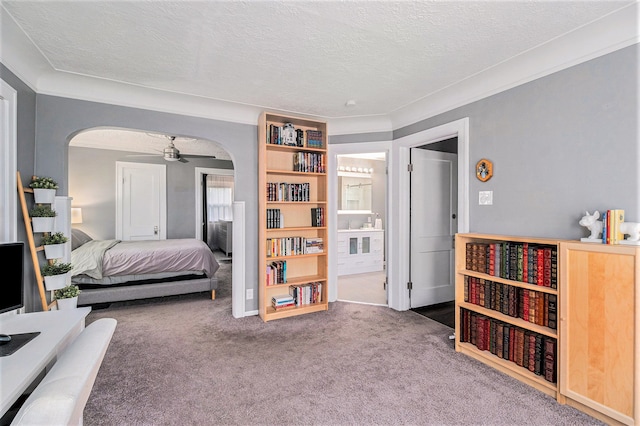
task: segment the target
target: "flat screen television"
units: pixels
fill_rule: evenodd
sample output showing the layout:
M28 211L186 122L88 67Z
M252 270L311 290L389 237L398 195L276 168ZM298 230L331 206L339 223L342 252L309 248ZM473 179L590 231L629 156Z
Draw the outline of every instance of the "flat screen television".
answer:
M12 242L10 243L0 243L0 258L3 264L3 274L0 280L0 313L22 308L24 305L24 277L23 273L24 263L24 242Z

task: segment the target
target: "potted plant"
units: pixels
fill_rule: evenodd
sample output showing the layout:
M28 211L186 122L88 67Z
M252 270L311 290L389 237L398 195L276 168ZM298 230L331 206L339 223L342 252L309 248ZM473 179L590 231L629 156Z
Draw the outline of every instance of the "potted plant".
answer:
M49 263L42 267L41 270L47 290L57 290L70 285L70 272L73 266L69 263L60 263L52 262L54 263Z
M78 296L81 291L76 285L71 284L64 287L60 289L56 289L54 293L58 309L59 310L73 309L77 307Z
M52 178L48 177L41 177L33 176L31 183L28 185L33 189L35 202L39 204L43 203L46 204L51 204L54 202L56 191L58 185Z
M61 232L47 234L43 237L41 242L44 247L45 255L46 259L58 259L64 257L65 252L65 248L68 238Z
M58 214L48 205L44 204L45 205L37 205L29 212L31 219L32 217L33 232L51 232L54 227L55 216Z

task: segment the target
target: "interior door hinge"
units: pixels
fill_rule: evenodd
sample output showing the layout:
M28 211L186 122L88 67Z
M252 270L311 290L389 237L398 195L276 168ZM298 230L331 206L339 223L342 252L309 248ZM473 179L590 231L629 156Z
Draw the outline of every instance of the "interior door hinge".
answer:
M412 290L412 285L413 285L411 281L410 280L407 284L407 288L410 290Z
M413 164L409 163L408 166L408 172L412 172L413 170Z

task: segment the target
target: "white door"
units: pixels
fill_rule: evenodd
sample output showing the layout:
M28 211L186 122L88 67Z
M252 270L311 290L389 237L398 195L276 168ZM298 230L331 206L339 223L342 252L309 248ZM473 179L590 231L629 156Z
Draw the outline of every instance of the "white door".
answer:
M116 162L117 171L116 175L117 181L117 205L116 238L122 240L155 240L166 239L166 166L157 164Z
M413 167L411 175L411 227L410 238L411 242L410 279L412 286L410 293L410 306L413 308L451 301L455 298L454 275L454 261L453 238L457 228L457 155L416 148L412 148L410 156Z

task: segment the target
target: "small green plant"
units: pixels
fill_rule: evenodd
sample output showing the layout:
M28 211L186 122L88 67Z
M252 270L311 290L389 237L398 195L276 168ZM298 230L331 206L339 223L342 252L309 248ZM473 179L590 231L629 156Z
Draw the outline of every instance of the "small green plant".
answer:
M41 241L42 245L49 245L62 244L67 242L68 238L61 232L55 232L57 233L52 233L43 237Z
M72 265L69 263L54 263L50 264L47 264L41 268L42 276L50 276L64 274L72 270Z
M55 290L55 298L58 299L65 299L70 298L77 297L81 291L77 285L71 285L67 286L60 289Z
M53 217L57 216L57 213L52 209L51 209L50 205L42 204L44 205L37 205L31 209L30 213L30 217Z
M58 189L58 184L52 178L48 177L40 177L34 176L29 186L35 189Z

